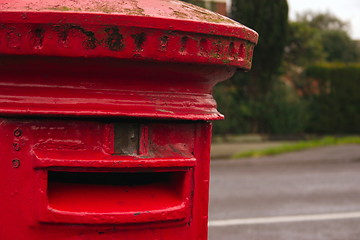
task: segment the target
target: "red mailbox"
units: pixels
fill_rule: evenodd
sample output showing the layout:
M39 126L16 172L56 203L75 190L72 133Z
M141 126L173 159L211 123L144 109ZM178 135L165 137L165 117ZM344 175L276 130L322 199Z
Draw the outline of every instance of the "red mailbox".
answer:
M253 48L258 34L242 25L222 16L183 2L174 0L139 0L123 1L101 0L0 0L0 193L0 240L77 239L147 239L160 240L207 239L209 169L211 129L210 120L222 119L210 92L215 84L230 77L238 68L246 70L250 68Z

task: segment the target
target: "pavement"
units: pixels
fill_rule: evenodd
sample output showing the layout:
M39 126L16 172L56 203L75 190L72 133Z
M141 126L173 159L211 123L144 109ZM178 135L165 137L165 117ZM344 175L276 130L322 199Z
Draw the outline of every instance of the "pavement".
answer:
M231 158L234 154L248 151L253 150L260 150L272 147L276 147L289 142L281 141L258 141L256 142L234 142L226 143L228 142L222 143L213 143L211 149L211 155L214 160L227 158Z
M253 159L246 159L215 161L211 162L211 184L210 195L209 240L297 240L360 240L360 145L341 145L307 150L268 157L264 157Z

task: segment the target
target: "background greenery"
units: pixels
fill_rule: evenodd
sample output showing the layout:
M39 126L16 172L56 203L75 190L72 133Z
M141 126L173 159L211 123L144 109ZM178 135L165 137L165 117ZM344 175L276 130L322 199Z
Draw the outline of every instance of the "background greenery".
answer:
M297 16L295 21L288 21L288 6L286 0L232 0L230 17L257 31L259 35L259 42L254 51L253 66L250 72L238 72L232 79L218 85L213 92L218 104L219 111L226 115L226 120L214 122L214 134L221 135L251 133L259 133L289 135L309 133L322 134L347 134L360 133L360 43L353 40L349 35L349 25L329 12L318 13L310 12L305 12ZM201 5L199 1L189 1Z
M333 133L337 134L360 133L360 63L355 64L341 63L325 63L309 66L306 70L306 74L307 80L311 83L315 83L318 87L317 94L313 94L308 109L310 116L306 131L311 132L325 134Z

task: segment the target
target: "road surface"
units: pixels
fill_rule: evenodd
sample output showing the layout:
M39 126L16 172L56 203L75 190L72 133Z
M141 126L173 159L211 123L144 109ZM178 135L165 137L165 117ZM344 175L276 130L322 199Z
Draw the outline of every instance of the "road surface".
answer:
M360 240L360 145L344 145L314 149L293 153L284 154L276 157L266 157L255 159L213 161L211 167L210 215L209 230L209 240Z

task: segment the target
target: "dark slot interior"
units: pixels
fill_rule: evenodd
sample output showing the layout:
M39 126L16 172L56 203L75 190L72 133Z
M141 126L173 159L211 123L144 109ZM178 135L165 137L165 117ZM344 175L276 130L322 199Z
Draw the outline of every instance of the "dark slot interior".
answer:
M157 183L170 183L174 173L168 172L140 172L134 173L102 172L65 172L49 171L48 178L50 182L57 182L66 183L81 184L104 185L124 186L147 185Z
M48 171L48 201L50 207L61 211L76 212L103 213L118 213L145 212L155 210L164 210L178 206L181 206L186 196L186 171L162 172L80 172Z

